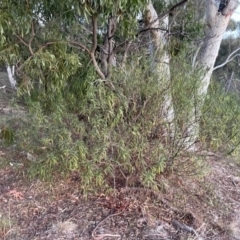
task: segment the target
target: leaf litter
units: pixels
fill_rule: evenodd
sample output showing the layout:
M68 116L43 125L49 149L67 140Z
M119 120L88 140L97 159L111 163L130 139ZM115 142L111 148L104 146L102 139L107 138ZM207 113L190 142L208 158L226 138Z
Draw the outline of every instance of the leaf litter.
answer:
M29 181L22 177L16 169L10 166L6 166L0 170L0 213L1 219L7 219L11 222L6 229L2 227L4 220L0 220L0 238L6 240L32 239L36 240L45 239L63 239L80 240L120 239L132 240L141 239L145 240L170 239L199 239L229 240L240 239L240 169L233 159L226 158L208 157L206 161L210 169L209 174L202 179L186 176L161 176L159 180L162 186L162 190L156 191L139 187L118 188L111 194L104 193L91 195L87 199L81 194L78 179L66 181L64 179L49 183L37 180Z

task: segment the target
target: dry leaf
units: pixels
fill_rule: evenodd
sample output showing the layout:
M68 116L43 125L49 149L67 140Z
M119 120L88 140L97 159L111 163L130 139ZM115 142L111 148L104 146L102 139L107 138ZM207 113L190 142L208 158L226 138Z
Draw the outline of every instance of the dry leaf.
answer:
M23 193L16 190L12 190L8 192L10 193L8 194L13 195L14 198L20 200L24 199L23 194Z

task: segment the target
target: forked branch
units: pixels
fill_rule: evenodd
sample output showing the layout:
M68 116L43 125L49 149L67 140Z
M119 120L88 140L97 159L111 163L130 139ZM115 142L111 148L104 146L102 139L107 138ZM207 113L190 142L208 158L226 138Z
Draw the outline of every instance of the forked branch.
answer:
M220 68L224 66L228 63L232 61L233 61L234 58L238 56L240 56L240 54L236 54L240 49L240 48L238 48L232 52L223 63L213 68L213 71Z

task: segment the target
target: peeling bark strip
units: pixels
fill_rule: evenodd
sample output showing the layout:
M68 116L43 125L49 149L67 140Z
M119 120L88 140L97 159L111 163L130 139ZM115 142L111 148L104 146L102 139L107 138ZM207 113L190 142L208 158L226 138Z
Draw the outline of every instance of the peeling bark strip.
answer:
M144 25L144 28L153 29L148 31L150 41L149 42L149 48L153 63L153 70L158 77L160 85L166 90L165 92L163 107L161 114L169 126L169 131L173 133L173 127L174 111L173 109L170 85L170 65L169 67L170 60L170 56L168 52L164 48L167 42L167 38L166 31L160 29L167 29L169 24L168 16L166 16L162 19L160 24L158 16L152 4L151 3L147 5Z

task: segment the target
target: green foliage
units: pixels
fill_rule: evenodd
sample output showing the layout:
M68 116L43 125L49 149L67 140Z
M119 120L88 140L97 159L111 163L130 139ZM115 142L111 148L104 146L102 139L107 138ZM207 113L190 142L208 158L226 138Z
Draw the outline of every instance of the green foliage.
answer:
M86 73L91 72L91 76L95 76L92 72L92 63L88 62L90 61L89 53L86 49L92 49L92 32L91 17L97 17L97 22L98 41L103 42L109 17L116 17L118 21L118 33L119 37L125 36L135 37L137 30L137 17L144 8L147 2L146 0L136 1L123 0L115 2L107 0L95 1L82 1L70 0L62 2L56 1L48 1L44 0L40 1L33 0L29 1L7 1L5 0L1 2L0 13L0 63L4 64L17 65L16 71L18 83L20 87L19 94L25 95L28 94L32 100L40 101L47 110L51 110L53 104L61 99L67 94L69 89L72 94L84 95L87 87ZM82 67L91 68L88 70L82 68ZM78 80L81 84L75 84ZM71 93L68 98L72 99ZM83 77L76 77L77 74ZM79 93L76 92L78 88Z
M180 6L172 12L170 19L171 32L171 37L169 43L169 51L172 56L177 56L183 52L187 51L191 52L193 48L195 49L198 42L194 44L194 41L198 41L197 38L199 39L203 38L203 32L204 24L200 16L198 16L199 12L198 8L196 9L194 2L190 1ZM178 1L174 1L175 5Z
M201 75L202 71L192 68L191 64L186 61L187 56L186 52L182 51L178 56L173 59L171 66L171 71L172 75L171 84L172 93L175 112L175 119L176 125L179 129L176 129L178 135L184 136L186 134L186 130L191 123L193 115L193 109L196 110L201 103L201 99L198 94L198 90L200 85Z
M173 18L175 23L170 33L176 33L169 47L172 56L171 65L171 82L167 87L163 76L155 76L151 73L150 64L132 52L130 54L132 58L126 65L124 69L116 68L108 79L97 79L94 67L92 54L96 47L93 43L93 28L90 18L97 17L97 37L99 42L103 43L109 17L116 17L118 21L116 45L121 45L122 37L134 37L138 31L137 18L147 2L123 0L115 2L107 0L91 1L81 1L71 0L59 2L43 0L19 1L5 1L0 8L0 63L17 64L17 72L19 87L19 94L24 97L30 110L27 122L19 121L18 131L6 124L1 131L1 137L10 143L14 141L21 150L34 156L35 161L28 160L25 165L29 176L47 179L56 176L65 176L77 171L81 185L83 193L115 186L135 185L158 188L158 176L166 170L188 174L196 174L202 167L202 158L182 154L182 141L187 135L186 131L195 112L192 110L201 108L203 100L198 97L199 80L202 73L191 68L189 56L193 47L192 37L201 37L202 22L196 20L192 2L187 5L186 11L182 11ZM238 147L238 115L237 98L229 95L221 95L219 88L214 88L203 109L211 111L203 111L201 139L214 149L224 148L229 151ZM175 127L173 136L164 136L164 121L162 111L165 94L170 88L172 93L175 112ZM211 102L219 98L224 106L224 112ZM163 11L169 7L158 1L158 9ZM141 63L135 61L134 57L141 59ZM221 123L220 131L215 131ZM213 120L220 113L219 119Z
M239 95L232 93L226 93L218 82L213 82L210 87L209 91L204 108L204 112L202 118L202 124L201 140L206 143L208 147L216 151L219 151L226 154L230 154L239 155L240 145L240 109L239 105L240 101Z
M14 142L14 135L15 137L14 131L11 127L7 126L3 126L2 128L1 126L0 132L0 136L4 141L5 143L10 144Z
M88 82L88 86L84 92L84 97L68 93L73 98L82 99L78 106L72 111L69 110L68 105L58 101L58 108L53 109L52 113L45 114L40 103L32 102L31 107L31 118L26 126L21 127L16 137L18 145L24 151L36 156L37 160L34 162L29 162L27 170L30 177L40 177L44 179L48 179L59 174L65 176L69 174L73 171L77 171L80 177L81 187L84 192L114 186L114 180L123 187L126 184L133 185L140 184L144 186L153 186L157 187L156 177L164 171L166 164L166 151L163 145L157 141L152 141L150 137L152 131L161 120L159 118L156 113L156 109L160 108L162 97L158 82L152 78L147 76L143 77L144 72L136 67L129 69L127 75L122 72L113 73L112 83L115 87L114 92L101 81ZM128 182L129 177L135 180Z
M0 224L0 236L2 239L6 239L7 235L8 234L10 229L11 229L13 223L9 216L5 216L1 215Z
M200 142L208 149L215 151L219 151L225 154L229 153L238 154L240 145L239 138L240 140L240 134L239 115L240 117L239 97L238 92L230 91L226 91L221 83L214 81L211 84L209 88L208 94L202 107L201 104L202 100L198 94L198 90L200 85L200 80L202 75L202 71L192 70L191 66L184 61L185 57L184 52L177 58L175 58L171 65L172 79L172 91L175 113L175 119L176 125L175 132L175 136L172 144L175 152L179 151L178 150L181 137L183 138L187 135L186 131L190 124L194 124L191 121L193 114L198 115L197 109L201 106L202 110L200 121ZM173 165L178 165L177 159L173 161ZM178 67L181 66L181 71Z
M188 63L183 64L184 54L172 61L172 90L176 119L176 127L173 139L167 139L160 130L160 135L153 137L153 133L158 127L162 128L163 120L160 114L156 114L156 108L161 110L164 92L155 76L149 76L148 63L136 63L132 58L131 65L126 65L126 71L113 71L111 80L104 81L95 78L95 74L93 68L85 68L85 72L77 72L69 78L70 85L65 85L65 93L56 98L51 112L46 112L41 100L29 98L30 115L27 121L18 121L16 134L13 125L14 141L20 149L36 157L34 162L28 161L25 165L28 176L32 178L37 177L44 179L60 176L66 176L76 171L79 175L80 185L84 193L116 186L144 186L158 189L158 176L167 170L179 174L195 175L201 173L205 166L202 158L182 153L182 147L180 141L184 136L193 106L198 103L197 91L201 72L193 71ZM207 98L202 118L201 141L214 150L230 151L239 149L239 136L238 127L239 117L238 98L233 95L226 95L219 86L214 84L211 88L210 94ZM114 91L106 84L111 81Z
M227 30L231 32L232 31L234 31L239 30L240 26L240 22L238 21L233 20L235 19L230 19L229 26L228 24Z

